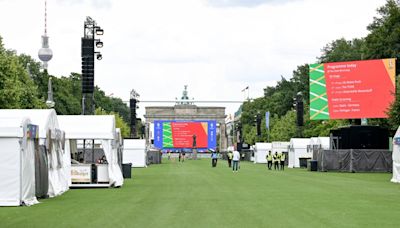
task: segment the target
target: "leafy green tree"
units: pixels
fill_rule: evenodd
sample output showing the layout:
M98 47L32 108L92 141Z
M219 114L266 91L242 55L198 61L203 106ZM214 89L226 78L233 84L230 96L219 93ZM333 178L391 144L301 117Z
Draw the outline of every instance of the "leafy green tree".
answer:
M273 141L289 141L290 139L291 138L296 137L297 131L296 124L295 126L296 117L296 113L293 111L288 111L286 114L275 121L270 133L270 140Z
M19 60L18 56L14 51L10 51L5 49L2 42L2 38L0 36L0 108L42 108L43 106L42 102L38 98L38 91L36 86L33 81L29 76L26 70Z
M109 112L117 112L123 118L125 122L129 123L130 121L130 110L126 103L119 98L111 97L105 95L105 94L106 93L96 86L94 94L95 104L96 107L100 107L105 110Z
M368 59L395 58L400 58L400 12L399 1L388 0L384 6L380 7L377 11L379 16L374 18L373 22L367 27L370 32L365 39L365 53ZM391 128L392 129L396 129L400 124L400 120L399 116L400 110L400 97L399 99L400 89L399 82L397 82L396 87L395 100L388 111L389 119L376 119L370 120L370 122ZM400 63L398 59L396 62L396 75L399 75L400 71Z
M322 55L318 59L320 63L332 62L349 61L360 60L368 57L364 55L364 49L365 43L364 39L359 39L347 40L342 38L333 41L325 46L322 50Z
M400 57L400 11L399 2L392 0L388 0L385 5L381 7L377 10L379 17L374 17L373 21L367 28L370 32L365 39L366 40L365 45L366 55L368 59L391 58L396 58ZM397 64L396 68L398 73L400 69L399 64Z

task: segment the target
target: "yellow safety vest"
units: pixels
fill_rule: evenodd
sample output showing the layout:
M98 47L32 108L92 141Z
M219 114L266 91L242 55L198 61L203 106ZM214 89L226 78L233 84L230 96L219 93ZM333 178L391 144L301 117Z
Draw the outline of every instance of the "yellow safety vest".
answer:
M281 161L285 161L285 154L282 154L281 157Z
M267 161L272 161L272 154L270 155L271 154L267 154L266 159L267 157Z
M279 161L279 159L278 155L273 155L273 158L274 162Z

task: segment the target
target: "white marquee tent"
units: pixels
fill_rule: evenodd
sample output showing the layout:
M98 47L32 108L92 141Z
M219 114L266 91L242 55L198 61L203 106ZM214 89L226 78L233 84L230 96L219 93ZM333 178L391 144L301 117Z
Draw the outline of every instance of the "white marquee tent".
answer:
M400 126L397 130L393 140L394 145L393 146L392 158L393 162L393 175L391 181L392 182L396 183L400 183Z
M79 140L88 139L100 141L108 164L107 168L109 180L109 184L115 187L123 186L123 178L121 170L118 164L118 149L116 145L116 139L115 117L112 115L60 115L59 118L60 125L65 132L66 144L66 151L71 151L71 140Z
M329 150L330 148L330 137L318 137L317 142L317 144L321 146L321 148L325 150Z
M27 117L35 124L39 126L39 145L46 146L48 158L48 179L49 177L48 197L54 197L60 195L69 189L67 176L68 170L68 166L70 163L70 156L64 153L62 142L63 142L62 137L63 133L59 127L57 115L54 109L2 109L0 112L0 118L4 118L15 117L20 118Z
M299 158L307 157L311 158L312 154L308 152L307 151L307 146L308 146L310 142L310 138L293 138L290 140L289 151L289 162L288 167L291 168L296 168L300 167L300 163Z
M34 140L36 137L37 125L30 125L30 120L26 118L0 118L0 158L0 206L9 206L32 205L38 203L35 194L35 149Z
M139 139L124 139L123 161L124 164L128 163L132 163L132 167L147 167L146 160L146 145L145 140Z
M268 152L272 150L272 144L270 143L257 143L255 144L254 153L254 163L267 163L266 156Z
M275 152L279 153L277 154L285 152L288 153L290 142L285 142L275 141L277 142L272 142L272 154L275 154Z
M313 150L314 145L316 147L318 147L319 146L318 141L318 137L312 137L309 139L308 148L307 146L308 152L312 152Z

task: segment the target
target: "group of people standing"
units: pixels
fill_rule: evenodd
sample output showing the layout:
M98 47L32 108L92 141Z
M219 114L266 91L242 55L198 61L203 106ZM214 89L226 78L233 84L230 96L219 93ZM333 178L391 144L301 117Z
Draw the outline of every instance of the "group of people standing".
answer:
M183 151L178 151L178 161L180 162L184 162L185 160L185 152ZM168 160L171 160L171 152L169 149L167 152L167 156ZM175 162L175 159L172 160Z
M267 162L267 166L270 171L272 168L272 163L274 163L274 170L284 170L285 161L286 157L284 153L279 153L279 155L276 151L275 154L272 155L270 150L266 156Z

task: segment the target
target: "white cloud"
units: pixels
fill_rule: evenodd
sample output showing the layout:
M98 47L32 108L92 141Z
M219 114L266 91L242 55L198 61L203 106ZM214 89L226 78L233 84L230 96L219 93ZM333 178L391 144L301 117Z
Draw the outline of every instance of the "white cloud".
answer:
M88 3L92 6L96 8L109 8L113 5L112 4L111 0L56 0L56 1L58 4L66 6L67 5L71 6L74 5Z
M299 1L297 0L207 0L207 3L212 6L217 7L256 7L265 4L284 4L290 2Z
M213 1L214 5L208 4L206 0L117 0L48 0L48 33L54 56L49 63L49 73L56 75L68 75L72 72L81 72L80 39L83 34L83 23L87 15L91 16L106 31L101 38L105 47L101 50L104 60L96 62L96 83L107 93L128 100L130 90L134 89L140 93L142 100L173 100L181 95L184 85L189 85L189 96L199 100L243 100L244 94L240 91L249 84L251 97L262 96L264 87L271 85L283 75L287 78L291 78L291 73L298 65L314 62L322 47L329 42L342 37L349 39L365 36L367 32L366 27L376 14L376 8L384 4L386 0L327 0L263 1L225 0ZM2 0L0 4L0 33L7 47L36 57L41 44L41 35L44 30L44 1ZM234 112L238 105L227 105L229 114ZM143 114L146 104L142 102L139 113Z

